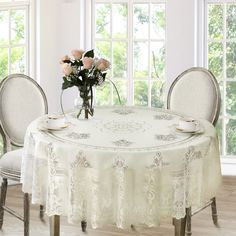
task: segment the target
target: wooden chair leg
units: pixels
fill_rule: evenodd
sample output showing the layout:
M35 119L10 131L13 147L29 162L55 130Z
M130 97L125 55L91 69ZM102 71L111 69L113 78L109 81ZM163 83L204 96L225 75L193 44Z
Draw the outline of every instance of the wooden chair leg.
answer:
M87 224L87 222L85 221L81 221L81 224L82 232L86 232Z
M45 222L44 217L44 206L42 205L40 205L40 209L39 216L41 221L44 222Z
M186 220L186 216L183 218L179 219L175 219L174 217L173 222L173 223L175 227L175 236L185 236L185 232Z
M50 219L50 236L60 236L60 216L58 215L53 215L55 216L51 216Z
M211 199L212 201L211 205L212 213L212 219L215 226L219 227L218 220L217 210L216 203L216 198L215 197Z
M185 231L186 235L186 236L190 236L192 235L191 226L191 220L192 214L191 207L187 208L186 209L186 233Z
M7 189L8 183L7 178L3 178L3 181L1 187L0 205L0 229L2 228L4 215L4 210L3 208L5 204Z
M131 229L134 231L136 231L136 229L134 225L132 223L131 225Z
M29 197L30 198L28 193L24 193L24 236L29 236L29 225L30 209L30 201Z

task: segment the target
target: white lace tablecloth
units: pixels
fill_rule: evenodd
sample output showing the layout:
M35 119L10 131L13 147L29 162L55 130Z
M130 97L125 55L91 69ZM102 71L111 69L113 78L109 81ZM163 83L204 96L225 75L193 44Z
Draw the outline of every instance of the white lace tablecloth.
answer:
M78 223L85 219L94 228L107 224L115 224L121 228L130 227L131 224L137 225L142 224L149 226L157 226L164 217L174 217L178 219L184 217L186 207L199 207L216 195L217 190L221 182L220 160L218 144L215 128L208 122L203 120L199 120L200 130L199 134L183 134L176 131L175 127L181 116L166 110L130 107L124 108L109 107L111 108L96 108L94 117L88 120L77 120L74 113L66 114L70 124L67 128L56 131L43 131L39 128L46 116L38 119L29 126L26 135L22 163L22 174L21 178L23 192L32 193L32 202L46 206L46 212L49 216L56 215L67 215L69 222Z

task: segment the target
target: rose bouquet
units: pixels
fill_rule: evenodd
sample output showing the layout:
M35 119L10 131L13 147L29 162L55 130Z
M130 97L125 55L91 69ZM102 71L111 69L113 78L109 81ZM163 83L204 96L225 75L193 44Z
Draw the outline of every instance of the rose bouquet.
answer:
M83 109L85 113L85 117L87 120L89 115L93 116L94 111L93 106L93 86L101 85L105 80L107 71L110 67L110 62L105 59L101 58L99 59L94 57L94 49L86 52L82 50L72 50L72 54L73 58L69 57L68 55L64 56L61 60L62 68L64 76L63 77L62 91L66 89L74 86L78 87L79 93L82 100L82 107L78 113L77 117L79 117Z

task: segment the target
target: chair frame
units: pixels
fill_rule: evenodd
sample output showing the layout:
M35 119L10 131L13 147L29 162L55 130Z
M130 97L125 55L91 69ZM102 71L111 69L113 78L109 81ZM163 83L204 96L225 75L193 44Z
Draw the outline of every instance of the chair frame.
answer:
M0 229L2 228L4 215L4 211L6 211L17 218L24 222L24 236L29 236L29 222L30 202L30 197L28 193L24 193L24 212L23 216L22 216L5 205L6 196L8 184L8 179L9 179L20 182L20 176L12 176L5 173L0 172L0 176L2 176L3 180L1 188L0 209ZM0 94L1 96L1 91L5 84L11 79L19 78L20 77L26 79L31 82L37 87L41 94L43 98L45 110L44 113L47 114L48 112L48 106L46 96L44 92L37 82L28 76L27 76L23 74L13 74L6 77L1 81L0 86ZM3 143L3 152L5 153L11 151L11 146L23 147L23 143L21 143L15 142L4 128L1 122L2 118L0 113L0 133L2 137ZM44 206L40 205L40 218L42 221L43 217L43 207Z
M221 104L221 99L219 86L217 81L215 77L212 72L204 68L200 67L193 67L191 68L186 70L179 75L172 83L168 92L167 99L167 109L171 109L170 106L171 95L174 88L176 84L184 75L190 72L196 71L200 71L206 73L214 84L216 93L216 103L215 105L216 109L215 109L211 118L210 122L215 126L218 120L220 112ZM206 205L199 209L193 212L192 211L191 207L187 208L186 209L186 236L190 236L192 235L191 226L191 219L194 215L211 205L212 214L212 218L213 222L216 227L219 227L218 222L218 218L216 204L216 199L214 196Z
M201 67L193 67L189 69L188 69L183 72L174 80L169 89L167 97L167 109L170 109L170 105L171 97L172 92L176 84L185 74L195 71L199 71L203 72L207 75L209 76L215 87L216 93L216 98L217 96L216 103L216 108L211 118L210 122L215 126L218 120L220 112L221 104L221 99L219 86L217 81L213 73L205 68Z
M9 80L21 77L26 79L31 82L37 87L40 92L42 96L44 101L45 113L46 115L48 112L48 106L46 96L44 92L40 86L39 86L37 82L28 76L27 76L23 74L11 74L3 79L0 84L0 91ZM12 145L19 147L23 147L23 143L20 143L16 142L10 138L10 136L6 130L4 128L2 124L1 122L0 125L4 135L6 136L6 139L3 140L5 141L4 145L5 147L5 144L7 149L10 148L9 145L11 146ZM2 119L1 113L0 114L0 123ZM1 96L1 92L0 92L0 96ZM7 151L9 150L5 150Z

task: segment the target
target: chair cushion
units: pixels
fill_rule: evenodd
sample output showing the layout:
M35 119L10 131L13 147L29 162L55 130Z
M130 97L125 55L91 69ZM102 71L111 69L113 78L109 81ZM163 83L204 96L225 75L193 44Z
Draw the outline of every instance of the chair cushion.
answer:
M21 171L22 150L24 149L21 148L16 150L8 152L3 155L0 160L0 174L4 177L16 180L18 180L20 179Z

